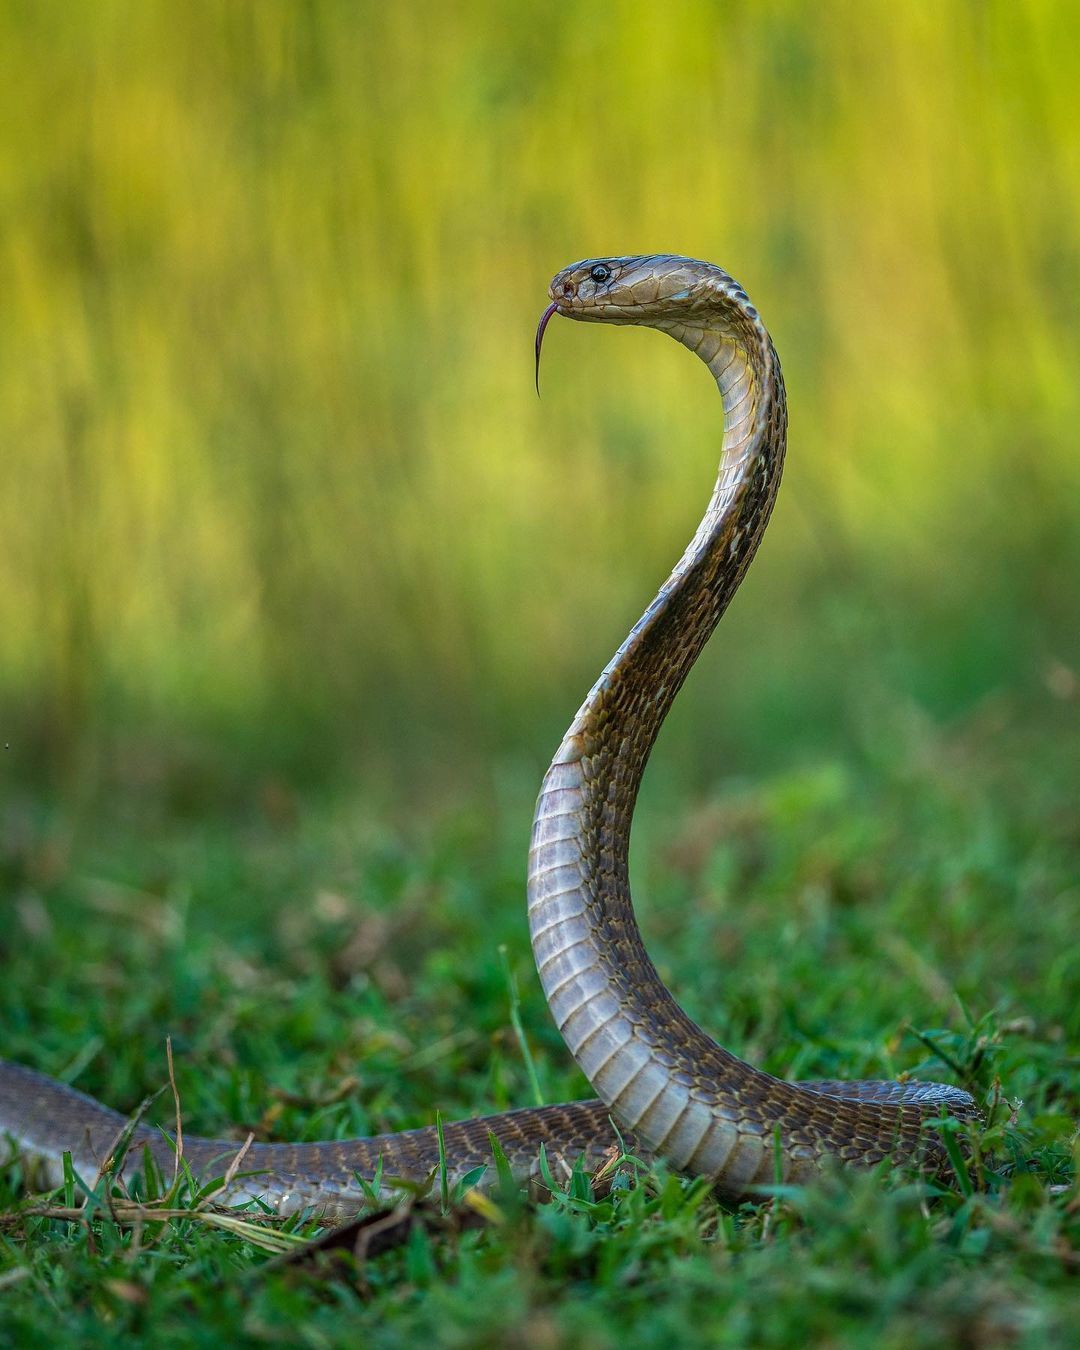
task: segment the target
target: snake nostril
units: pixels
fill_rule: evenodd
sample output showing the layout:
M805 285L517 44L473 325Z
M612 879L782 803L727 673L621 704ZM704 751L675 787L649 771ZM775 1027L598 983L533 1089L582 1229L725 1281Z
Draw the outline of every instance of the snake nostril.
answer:
M573 294L573 287L571 283L564 283L563 288L562 288L564 296L572 298Z

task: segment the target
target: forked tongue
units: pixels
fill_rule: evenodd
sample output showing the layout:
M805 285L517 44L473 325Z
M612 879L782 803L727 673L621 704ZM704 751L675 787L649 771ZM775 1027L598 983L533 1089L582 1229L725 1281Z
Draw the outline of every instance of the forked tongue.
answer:
M543 313L537 329L535 341L535 374L536 390L539 397L539 373L542 342L546 328L552 316L558 311L556 302L552 302Z

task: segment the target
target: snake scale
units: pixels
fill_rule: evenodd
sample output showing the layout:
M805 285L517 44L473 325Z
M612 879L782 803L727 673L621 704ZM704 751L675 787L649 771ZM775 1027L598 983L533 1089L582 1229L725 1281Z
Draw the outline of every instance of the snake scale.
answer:
M532 948L546 997L563 1039L600 1099L517 1111L445 1125L445 1155L451 1183L491 1158L489 1135L494 1134L519 1178L535 1176L541 1143L558 1175L579 1160L594 1169L624 1144L712 1180L721 1197L736 1202L781 1175L790 1182L808 1179L827 1158L865 1168L889 1157L947 1173L944 1150L926 1122L945 1114L975 1118L975 1101L957 1088L925 1083L783 1082L747 1064L709 1038L675 1003L645 951L632 907L628 876L629 832L639 785L663 718L746 572L764 532L780 481L786 441L786 400L780 366L769 334L743 289L720 267L673 254L592 259L566 267L554 277L536 338L537 371L545 327L555 314L582 321L653 327L672 336L705 362L719 389L725 414L718 479L704 517L674 570L589 692L542 782L534 822L527 880ZM430 1127L351 1141L253 1144L223 1198L236 1203L257 1197L282 1214L310 1205L332 1219L352 1216L365 1201L356 1173L370 1180L381 1160L382 1176L424 1181L439 1164L437 1132ZM20 1065L0 1061L0 1134L55 1173L65 1149L82 1175L92 1179L125 1123L122 1116L73 1089ZM196 1175L219 1175L237 1151L237 1142L184 1137L184 1154ZM160 1131L139 1124L127 1166L134 1170L144 1144L171 1174L173 1153Z

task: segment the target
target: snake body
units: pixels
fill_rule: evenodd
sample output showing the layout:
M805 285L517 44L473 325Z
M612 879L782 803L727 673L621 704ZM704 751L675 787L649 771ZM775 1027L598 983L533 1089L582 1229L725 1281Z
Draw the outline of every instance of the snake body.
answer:
M639 785L659 728L686 676L738 587L764 532L779 485L786 444L786 401L779 361L766 328L741 287L717 266L671 254L586 260L556 274L537 336L537 364L545 326L555 313L580 321L649 326L669 334L705 361L723 399L724 429L718 478L704 518L673 571L594 685L575 717L543 781L535 814L529 863L528 903L532 945L545 995L563 1038L601 1100L521 1110L444 1126L443 1155L451 1183L490 1160L493 1134L519 1178L534 1177L541 1144L557 1174L580 1160L593 1169L624 1146L663 1157L682 1171L709 1176L722 1197L737 1202L778 1177L804 1181L829 1159L866 1168L888 1157L947 1171L945 1152L926 1122L945 1113L968 1119L978 1114L972 1097L953 1087L924 1083L835 1082L786 1083L758 1070L717 1044L686 1016L661 981L643 945L632 907L628 876L630 826ZM234 1203L257 1197L283 1214L308 1205L336 1219L356 1213L366 1198L356 1176L425 1180L440 1165L437 1131L431 1127L358 1140L252 1145L223 1197ZM66 1149L80 1174L92 1179L125 1125L124 1117L71 1088L19 1065L0 1061L0 1133L55 1172ZM196 1175L220 1175L239 1149L235 1141L184 1137L184 1155ZM139 1124L134 1133L127 1167L134 1170L145 1145L170 1172L174 1153L161 1132Z

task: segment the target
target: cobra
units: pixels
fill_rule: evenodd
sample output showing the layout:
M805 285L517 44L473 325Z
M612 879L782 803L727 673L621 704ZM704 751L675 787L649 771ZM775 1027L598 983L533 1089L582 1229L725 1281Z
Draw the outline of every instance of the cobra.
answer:
M536 1177L541 1144L552 1167L563 1172L579 1162L592 1169L624 1146L711 1179L721 1198L738 1202L778 1178L803 1182L829 1161L865 1168L889 1158L947 1172L946 1154L930 1123L944 1115L975 1119L976 1102L958 1088L923 1082L784 1082L748 1064L712 1040L675 1003L644 948L632 905L628 875L630 828L642 775L665 715L746 572L766 528L780 481L786 445L786 399L780 365L770 336L741 286L714 265L672 254L589 259L557 273L536 336L537 377L544 330L556 314L578 321L652 327L674 338L704 361L720 392L724 417L718 477L704 517L675 567L581 704L543 780L535 813L528 873L528 908L533 950L544 991L558 1028L599 1099L527 1109L445 1125L444 1159L451 1184L490 1160L493 1134L520 1180ZM333 1220L353 1215L366 1201L358 1176L426 1180L441 1163L437 1131L432 1127L348 1141L253 1144L243 1160L243 1172L219 1198L236 1203L258 1198L283 1214L308 1205ZM56 1174L65 1149L82 1175L93 1177L126 1122L120 1114L33 1070L0 1060L0 1132ZM184 1137L184 1156L197 1176L219 1174L237 1151L236 1141ZM126 1167L136 1169L144 1146L170 1171L174 1152L159 1130L136 1126Z

